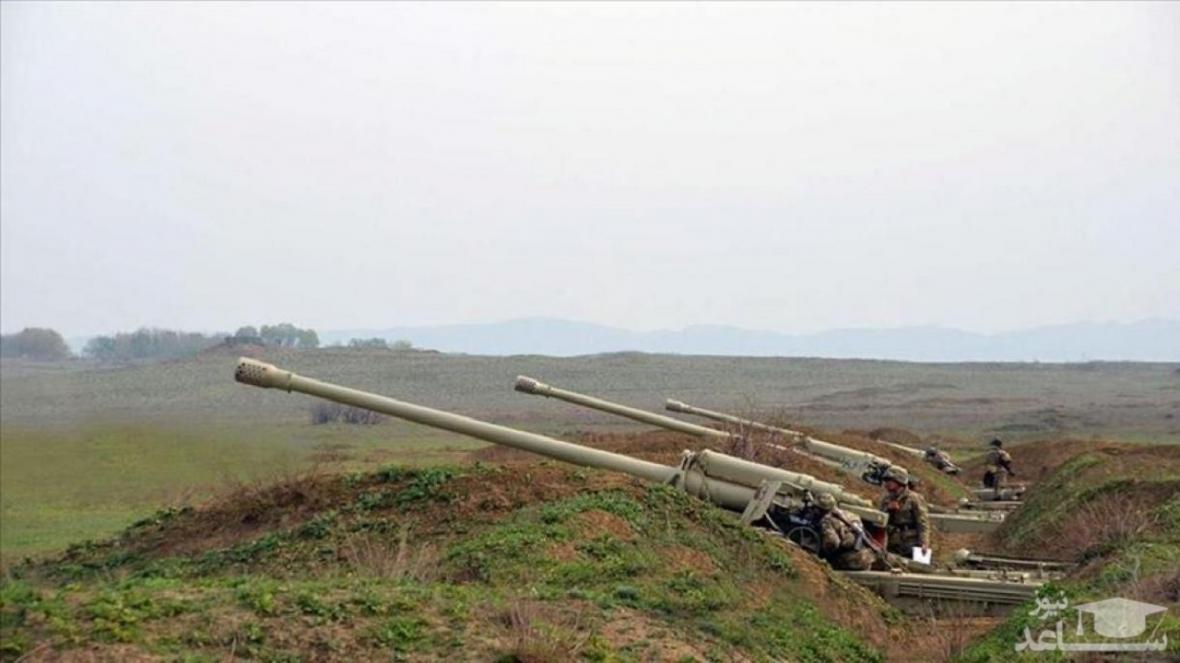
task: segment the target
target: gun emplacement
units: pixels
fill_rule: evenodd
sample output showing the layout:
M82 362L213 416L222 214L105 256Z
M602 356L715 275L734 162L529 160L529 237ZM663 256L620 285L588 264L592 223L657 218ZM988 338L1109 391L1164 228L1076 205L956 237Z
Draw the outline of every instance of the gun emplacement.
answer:
M254 386L298 392L368 409L402 419L534 453L577 465L616 471L649 481L674 485L727 509L744 512L763 484L777 484L774 496L762 509L763 513L778 500L783 508L792 508L809 493L831 493L845 508L871 523L882 525L887 521L885 514L871 508L869 502L837 485L824 482L807 475L761 465L713 451L685 452L678 468L548 437L302 376L253 359L241 358L234 373L236 381Z

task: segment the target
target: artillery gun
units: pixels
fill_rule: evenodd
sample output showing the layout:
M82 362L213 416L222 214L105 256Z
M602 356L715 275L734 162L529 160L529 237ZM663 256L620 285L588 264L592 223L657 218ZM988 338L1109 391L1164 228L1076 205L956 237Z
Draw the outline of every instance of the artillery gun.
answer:
M874 442L887 446L891 448L917 457L947 474L957 475L961 472L961 468L948 458L940 459L937 448L931 447L925 450L921 450L880 438L872 438Z
M753 430L797 441L812 455L839 463L850 472L859 475L862 480L873 485L881 485L884 472L893 464L890 460L867 452L859 451L814 438L802 432L766 424L724 413L693 406L678 400L668 399L665 404L666 410L698 416L739 427L739 429Z
M792 539L790 526L800 531L812 492L831 492L845 511L858 515L868 527L878 529L885 521L885 514L868 507L862 499L833 484L824 483L806 475L756 464L713 451L685 452L680 465L675 467L588 447L298 375L258 360L240 358L234 374L235 380L244 384L306 394L534 453L568 463L619 472L651 482L671 485L723 508L740 513L743 524L764 523L769 530ZM906 607L918 602L924 611L930 608L924 601L930 597L955 602L961 610L987 614L1003 611L1034 596L1039 584L1024 577L991 578L940 576L905 573L864 571L846 573L851 579L879 591L886 599Z
M875 485L881 485L881 477L891 463L886 459L811 438L800 432L784 429L692 407L671 399L667 409L697 414L735 425L744 430L753 430L794 441L798 440L809 454L856 475L868 483ZM656 413L631 407L603 399L556 387L527 376L518 376L513 387L523 393L552 398L667 429L707 439L729 440L741 437L731 432L698 425Z
M1061 576L1077 567L1077 563L1060 560L1014 558L1006 556L976 553L966 549L958 549L953 556L953 562L956 567L968 569L989 569L1022 570L1035 573L1037 578L1048 579L1053 579Z
M978 500L985 501L1010 502L1018 502L1022 500L1026 489L1025 485L1013 485L1015 486L1005 487L1000 489L986 488L977 488L972 491Z
M926 454L921 450L917 449L898 443L893 442L880 438L871 438L876 442L902 452L915 456L922 459Z
M744 428L794 440L800 440L811 456L852 474L873 485L881 485L881 477L890 464L888 459L816 439L801 432L784 429L724 414L690 406L679 401L669 400L667 407L671 410L696 414ZM527 376L517 376L514 387L517 391L561 400L659 427L708 439L721 440L741 439L738 434L706 427L553 386ZM950 513L930 513L931 523L943 531L954 533L978 533L995 531L1003 521L1004 514L999 512L973 512L960 510Z

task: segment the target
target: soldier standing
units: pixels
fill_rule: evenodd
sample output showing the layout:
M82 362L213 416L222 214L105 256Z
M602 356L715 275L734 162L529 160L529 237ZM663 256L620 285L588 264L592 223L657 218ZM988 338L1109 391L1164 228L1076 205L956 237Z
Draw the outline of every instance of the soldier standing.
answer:
M1004 443L997 437L990 442L991 449L987 452L985 473L983 477L983 486L994 490L996 500L1002 499L1001 492L1007 484L1007 477L1016 475L1011 466L1012 458L1002 447Z
M820 555L836 570L869 570L872 566L876 557L863 539L865 535L854 528L848 515L839 510L835 497L828 493L823 493L816 499L816 506L822 514L818 526L820 533Z
M884 484L887 492L880 500L879 509L888 515L887 531L888 537L887 550L909 560L912 556L912 548L921 548L924 554L928 554L930 549L930 529L927 505L921 495L909 489L909 476L906 470L898 466L892 466L883 474Z

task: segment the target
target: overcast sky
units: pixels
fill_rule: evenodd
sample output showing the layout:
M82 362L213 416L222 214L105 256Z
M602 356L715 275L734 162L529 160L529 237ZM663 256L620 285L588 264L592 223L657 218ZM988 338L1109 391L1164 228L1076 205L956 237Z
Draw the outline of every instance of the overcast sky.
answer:
M4 2L0 48L0 327L51 326L71 335L153 326L211 330L286 320L323 329L502 320L549 315L641 329L712 323L788 331L935 324L986 332L1073 321L1180 317L1180 4L602 4L61 4Z

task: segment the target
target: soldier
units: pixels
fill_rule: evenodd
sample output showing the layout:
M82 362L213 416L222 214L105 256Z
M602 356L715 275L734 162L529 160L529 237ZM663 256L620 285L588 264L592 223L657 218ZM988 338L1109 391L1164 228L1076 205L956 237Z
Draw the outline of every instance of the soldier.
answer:
M887 531L888 537L887 550L906 559L912 559L912 548L921 548L924 554L928 554L930 549L930 527L927 507L923 498L917 493L910 490L908 471L898 466L892 466L883 474L884 486L888 492L880 500L879 509L888 515Z
M990 444L992 448L987 452L985 473L983 477L983 486L994 490L996 501L1002 498L1001 494L1007 483L1007 477L1016 475L1011 466L1011 456L1003 448L1002 440L998 438L992 440Z
M948 474L959 474L960 468L950 459L949 455L933 446L926 449L925 454L925 460L932 465L941 471Z
M873 566L875 556L863 539L863 533L857 531L848 515L839 510L836 499L830 494L824 492L816 499L816 507L823 514L817 523L820 534L820 555L836 570L868 570Z

